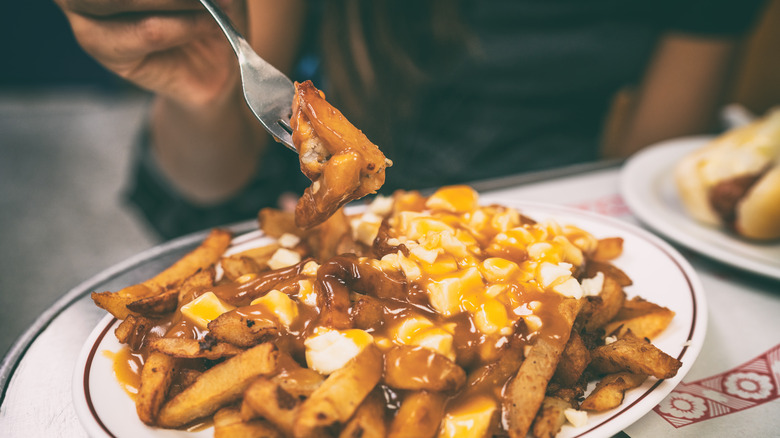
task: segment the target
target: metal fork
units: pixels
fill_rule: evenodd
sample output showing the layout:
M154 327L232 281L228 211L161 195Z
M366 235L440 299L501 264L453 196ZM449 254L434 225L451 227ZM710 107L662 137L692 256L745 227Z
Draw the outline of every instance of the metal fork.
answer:
M210 0L199 0L214 18L226 36L238 58L244 97L247 104L263 126L276 140L297 153L292 143L291 130L289 123L291 115L291 106L294 95L294 86L290 79L270 64L261 58L251 47L244 37L238 32L229 18L222 9Z

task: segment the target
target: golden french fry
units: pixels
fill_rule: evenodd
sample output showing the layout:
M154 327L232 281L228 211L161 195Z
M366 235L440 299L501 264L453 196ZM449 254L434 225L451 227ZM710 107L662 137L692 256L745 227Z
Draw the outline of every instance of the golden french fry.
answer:
M214 229L199 246L169 267L154 277L141 283L124 288L117 292L92 292L91 296L96 305L106 310L118 319L124 319L129 315L139 313L126 308L132 303L136 303L141 309L145 308L145 303L138 301L145 298L152 297L162 294L168 290L180 286L185 280L198 272L209 268L218 260L229 245L231 240L231 234L227 231Z
M606 276L612 277L620 286L625 287L629 286L633 283L630 277L621 270L609 262L594 260L587 260L584 278L590 278L594 276L599 272L601 272Z
M604 327L605 333L610 334L616 334L619 338L629 330L635 335L640 338L653 338L664 331L674 317L675 313L667 308L647 301L639 297L635 297L623 303L622 307L613 320Z
M548 383L556 368L566 343L570 334L571 328L582 305L581 301L569 298L562 301L558 308L560 314L564 319L567 329L565 333L565 339L549 339L542 334L533 345L514 379L509 385L507 397L504 401L504 408L507 413L508 429L507 431L512 438L525 438L528 431L544 398Z
M253 318L244 313L235 310L224 313L209 323L208 328L210 333L215 339L241 347L250 347L268 341L277 335L279 331L277 326L277 322L266 319L259 315Z
M310 369L301 367L288 354L280 353L279 358L279 373L271 378L260 377L245 391L241 407L242 417L246 420L258 417L263 417L289 436L293 434L293 427L300 403L311 395L322 383L324 379L320 374Z
M590 362L590 354L578 332L573 330L567 343L564 349L553 378L556 382L565 387L573 386L580 378Z
M619 237L613 237L600 239L599 238L596 250L591 256L592 260L603 261L607 261L615 259L621 255L623 251L623 239Z
M175 288L157 295L149 296L127 304L126 307L130 310L139 314L152 317L159 316L173 312L177 309L179 293Z
M127 344L131 349L136 350L140 349L143 345L150 330L154 327L154 323L145 317L137 316L131 314L123 321L119 325L115 331L116 336L118 341L123 344Z
M209 268L203 269L195 273L184 281L178 291L178 303L183 304L192 301L196 293L205 288L213 287L216 275L216 270L214 266L210 266Z
M266 235L274 238L278 238L284 234L292 234L301 237L306 233L295 225L293 212L283 211L272 208L262 208L258 214L258 221L259 227Z
M564 411L574 407L573 402L552 396L547 396L544 399L531 428L531 435L535 438L553 438L559 433L566 420Z
M338 438L383 438L387 436L386 429L384 400L381 394L376 391L374 391L365 398L349 421L344 425Z
M127 305L137 300L137 298L130 296L122 296L118 293L114 292L92 292L91 297L94 303L99 307L109 312L116 318L120 320L124 320L130 315L140 316L140 315L128 309Z
M248 387L243 396L241 412L245 419L251 413L254 417L258 416L266 419L287 435L292 435L297 409L300 403L297 398L285 390L278 382L268 378L261 377L257 379Z
M678 359L672 357L660 350L652 344L642 339L637 338L629 332L625 336L610 344L598 347L591 351L592 360L590 366L595 371L604 374L610 374L625 371L637 374L651 375L659 379L664 379L673 377L682 364Z
M165 290L181 285L185 280L199 271L206 269L215 264L229 246L233 235L229 231L218 229L213 229L201 244L192 251L184 256L168 268L152 278L142 283L144 285L148 287L159 287Z
M263 246L249 249L236 254L234 255L249 258L259 267L261 271L268 269L268 262L276 251L282 246L277 243L274 243Z
M199 340L179 338L161 338L155 339L149 342L149 348L153 351L161 352L172 357L193 359L196 358L203 358L211 360L215 360L234 356L243 352L244 350L231 344L216 341L212 338L207 337L205 340Z
M368 345L358 355L348 362L345 366L331 374L323 383L300 407L294 427L294 435L299 438L309 437L336 423L345 423L353 414L362 401L373 389L380 380L383 369L382 353L373 345Z
M241 276L248 274L253 274L261 272L262 268L254 259L240 254L236 254L221 259L220 262L224 272L225 277L231 281L234 281Z
M243 421L240 412L234 406L221 409L215 413L213 418L214 424L214 438L283 438L284 435L267 422L262 420Z
M239 399L251 382L258 377L274 373L277 367L278 350L272 343L267 343L256 346L221 363L216 365L203 373L194 383L165 404L158 415L157 422L158 426L173 428L182 426L195 420L212 414L218 409Z
M435 436L439 428L444 411L445 398L443 394L438 392L422 391L415 391L406 395L398 411L391 424L388 438L403 438L407 437L428 438Z
M588 301L583 310L582 314L584 321L584 328L586 332L592 332L602 327L614 318L621 308L625 300L625 293L619 283L609 275L605 275L601 293L596 297L588 297Z
M306 241L308 245L312 250L312 254L316 260L321 262L340 254L336 251L338 247L348 245L344 240L352 240L352 233L349 221L342 208L339 208L333 215L324 222L311 229L309 234L307 234Z
M635 374L628 372L622 372L605 376L588 396L580 405L580 409L589 411L600 412L611 409L620 405L624 397L625 391L640 386L646 379L648 375L642 374Z
M172 381L177 363L176 358L157 352L153 352L147 358L141 371L141 383L135 399L136 409L139 419L149 425L154 425L158 414L163 403Z
M454 391L462 387L466 379L466 373L461 367L448 358L430 349L417 346L395 346L385 353L385 373L384 380L387 385L393 388L409 390Z
M174 397L191 385L202 375L202 371L189 368L179 368L174 377L167 394L167 399L170 399Z

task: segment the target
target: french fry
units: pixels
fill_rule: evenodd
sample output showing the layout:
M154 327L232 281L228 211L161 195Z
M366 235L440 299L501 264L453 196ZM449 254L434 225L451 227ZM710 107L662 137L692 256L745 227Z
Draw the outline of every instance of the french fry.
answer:
M673 378L683 363L660 350L652 344L636 337L629 332L625 336L609 344L595 348L591 352L592 360L589 367L601 374L609 374L626 371L636 374L651 375L659 379Z
M564 411L575 407L572 401L553 396L546 396L544 399L531 428L531 435L535 438L553 438L560 432L561 428L566 421Z
M406 395L398 411L391 424L388 438L403 438L407 437L428 438L435 436L439 428L444 411L445 396L440 392L420 391L415 391Z
M617 258L623 253L623 239L619 237L611 237L607 238L599 239L595 252L591 256L592 260L603 261L609 261Z
M191 301L196 293L205 288L213 287L216 275L216 270L214 266L211 266L205 269L202 269L186 279L178 290L178 303L185 303Z
M595 276L598 272L602 272L606 276L613 278L620 286L625 287L632 285L632 280L627 274L609 262L594 260L587 260L584 278L590 278Z
M263 377L259 378L245 391L241 408L242 417L246 420L258 417L265 418L288 436L293 435L293 428L300 404L306 399L321 385L324 380L320 374L310 369L300 367L289 354L280 353L279 358L279 374L269 378Z
M217 262L230 244L233 235L228 231L214 228L199 246L176 262L171 266L152 278L142 283L148 287L160 287L164 290L179 286L188 278L199 271L208 268Z
M344 213L343 208L339 208L331 217L324 222L310 230L305 239L312 252L315 259L321 262L338 255L337 248L345 245L344 239L351 239L351 229L348 218Z
M209 332L217 340L235 345L239 347L250 347L269 340L276 336L279 330L276 322L261 317L253 318L236 311L229 311L212 320L208 325Z
M635 335L640 338L654 338L668 327L675 314L674 312L667 308L647 301L639 297L635 297L630 300L625 301L622 307L610 323L608 323L604 328L606 334L616 334L619 338L629 330Z
M201 358L212 360L221 359L234 356L243 352L244 350L231 344L216 341L208 337L203 340L199 340L179 338L160 338L150 341L149 348L153 351L160 352L173 357L190 359Z
M199 271L206 269L216 263L229 245L231 240L231 234L227 231L214 229L199 246L169 267L154 277L139 284L129 286L117 292L92 292L91 296L96 305L106 310L117 318L123 320L130 314L137 315L139 313L126 308L129 304L137 302L142 299L159 295L172 288L178 287L188 278Z
M648 375L642 374L635 374L628 372L620 372L622 373L611 374L606 376L600 380L595 388L581 404L579 409L597 412L601 412L611 409L620 405L624 397L625 391L640 386L646 379Z
M298 399L287 391L276 381L269 378L262 377L255 380L247 389L243 395L243 399L241 411L244 418L248 418L251 412L253 418L258 416L268 420L288 436L292 434L298 407L300 403Z
M252 260L259 267L261 271L268 269L268 262L276 251L282 246L277 243L271 243L271 244L249 249L233 255L236 256L245 257Z
M564 349L560 360L554 374L553 379L565 387L569 387L575 384L580 378L590 362L590 354L578 332L573 330L567 343Z
M374 391L366 397L357 409L352 417L344 426L338 438L383 438L387 436L384 409L384 401L380 393Z
M331 374L323 383L301 406L294 427L294 436L301 438L308 437L336 423L344 423L350 418L363 400L367 396L380 380L383 369L382 353L374 345L368 345L358 355L348 362L345 366Z
M177 364L177 359L163 353L153 352L147 358L141 371L141 383L135 401L137 413L142 422L153 426L156 422L156 418L164 401L172 381Z
M123 344L127 344L131 349L136 350L140 349L143 345L149 332L153 328L154 323L145 317L132 315L128 315L126 319L120 323L115 332L118 341Z
M395 346L385 353L385 383L394 388L409 390L453 391L462 387L466 379L466 373L461 367L448 358L428 348L411 346Z
M301 237L306 233L294 225L294 213L271 208L262 208L258 214L258 221L259 227L268 237L278 238L285 234L292 234Z
M128 309L127 305L137 300L137 297L127 296L122 296L116 292L91 292L91 298L96 305L110 313L116 318L120 320L125 320L129 315L140 316L139 314Z
M214 438L283 438L284 435L267 422L262 420L243 421L240 412L235 407L227 407L221 409L214 414Z
M153 317L167 314L173 312L177 309L179 292L175 289L173 289L157 295L149 296L127 304L126 307L133 312L143 315Z
M566 339L553 340L540 336L533 345L514 379L509 385L508 396L504 402L504 408L507 413L508 431L511 438L524 438L528 431L544 398L547 386L556 368L570 333L571 328L582 305L581 300L569 298L562 301L558 308L560 314L568 326L565 335Z
M165 404L156 419L159 426L171 428L180 427L195 420L212 414L219 408L234 402L239 399L246 388L258 377L274 373L277 366L278 350L273 344L267 343L256 346L221 363L216 365L203 373L194 383Z
M262 267L252 258L238 254L223 258L222 258L220 262L224 272L225 277L233 282L240 277L247 274L261 273Z
M179 368L175 373L166 397L169 399L173 398L185 389L190 386L202 375L202 371L189 368Z
M592 332L602 327L614 318L621 308L625 300L625 293L619 282L609 275L604 275L604 280L602 290L599 296L589 298L582 315L585 317L584 330L588 332Z

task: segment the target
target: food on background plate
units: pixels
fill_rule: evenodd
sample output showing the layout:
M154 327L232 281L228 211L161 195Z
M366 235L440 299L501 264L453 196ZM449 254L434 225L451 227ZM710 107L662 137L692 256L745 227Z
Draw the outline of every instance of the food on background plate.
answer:
M775 109L764 117L749 124L729 131L684 158L675 168L675 180L680 197L687 212L696 219L704 223L725 227L744 237L759 240L780 239L780 109Z
M498 205L480 206L478 194L468 186L443 187L427 198L416 192L396 192L391 198L377 197L362 211L347 215L341 208L323 224L305 230L292 226L292 213L264 209L259 216L260 228L275 241L237 253L227 252L224 231L213 231L200 246L161 276L117 292L93 293L94 302L123 320L115 334L143 362L136 402L139 418L153 427L181 428L212 417L216 436L253 430L268 436L408 436L411 430L419 436L462 436L554 436L566 421L579 425L587 423L587 414L618 407L625 392L649 379L668 378L676 374L680 362L657 349L645 338L664 331L674 312L624 293L632 279L611 262L622 254L622 239L612 236L597 237L573 225L548 220L539 222L515 209ZM602 382L582 404L589 382Z
M323 93L314 87L311 81L295 84L296 91L292 107L291 126L293 130L292 141L299 154L301 170L313 183L305 190L296 207L295 223L302 228L309 228L323 222L344 204L376 192L385 182L385 168L393 164L359 129L353 125L335 108L326 101Z

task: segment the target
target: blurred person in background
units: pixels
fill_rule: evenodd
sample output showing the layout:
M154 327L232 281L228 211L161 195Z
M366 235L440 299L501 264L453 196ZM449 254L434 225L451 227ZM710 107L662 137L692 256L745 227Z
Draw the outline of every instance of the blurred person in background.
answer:
M750 29L763 6L763 1L683 1L627 2L619 0L533 0L327 1L219 0L259 55L296 81L312 79L334 105L394 162L383 191L428 188L596 160L609 156L624 157L653 142L683 135L714 131L742 38ZM243 103L236 57L216 24L196 0L54 0L64 12L81 47L110 71L155 95L147 128L140 137L134 181L127 195L163 238L253 217L262 206L277 206L282 193L300 193L308 183L299 172L297 156L272 140Z

